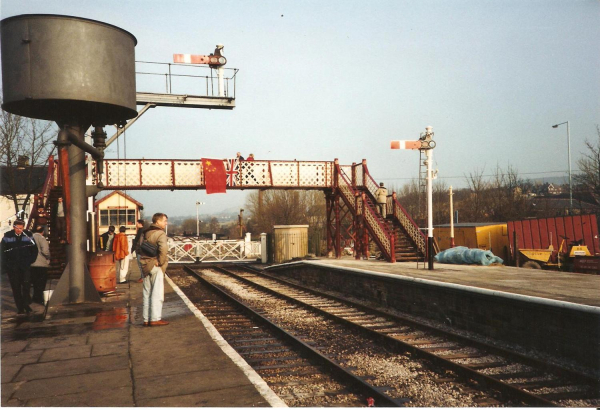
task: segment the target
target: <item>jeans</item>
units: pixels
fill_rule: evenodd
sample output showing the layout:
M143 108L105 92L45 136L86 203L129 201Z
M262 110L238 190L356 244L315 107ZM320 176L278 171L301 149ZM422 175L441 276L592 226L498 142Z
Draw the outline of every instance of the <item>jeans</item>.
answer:
M164 274L159 266L155 266L147 276L143 280L143 321L145 322L162 320L162 310L164 299Z

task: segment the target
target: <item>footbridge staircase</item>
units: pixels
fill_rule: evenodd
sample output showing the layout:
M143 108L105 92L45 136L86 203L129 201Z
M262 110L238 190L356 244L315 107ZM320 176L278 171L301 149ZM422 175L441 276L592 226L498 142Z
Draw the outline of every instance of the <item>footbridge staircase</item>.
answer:
M338 160L330 161L279 161L267 160L239 161L235 159L223 159L226 172L226 186L227 190L260 189L283 189L322 190L326 197L327 229L327 246L329 254L341 257L345 250L350 250L357 259L371 257L372 243L379 249L381 258L390 262L423 260L426 253L426 238L399 202L393 192L387 199L387 217L383 218L378 212L375 201L375 192L378 186L368 170L366 160L350 165L340 165ZM104 163L104 174L96 174L96 164L92 161L88 169L94 185L102 184L106 190L197 190L206 188L202 160L106 159ZM48 179L43 191L35 199L35 207L28 225L32 227L38 218L49 217L53 204L62 192L57 162L51 160Z

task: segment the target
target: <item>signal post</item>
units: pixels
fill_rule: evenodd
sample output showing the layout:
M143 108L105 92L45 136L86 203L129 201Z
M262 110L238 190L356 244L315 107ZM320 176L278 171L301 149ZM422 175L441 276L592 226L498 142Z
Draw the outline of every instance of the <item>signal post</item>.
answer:
M426 159L425 163L427 167L427 199L428 221L427 254L429 270L433 270L433 220L432 197L432 181L436 176L432 170L433 147L435 149L436 143L432 138L434 134L431 126L428 126L425 133L421 133L419 140L413 141L395 140L391 142L391 149L407 149L424 151L426 155Z

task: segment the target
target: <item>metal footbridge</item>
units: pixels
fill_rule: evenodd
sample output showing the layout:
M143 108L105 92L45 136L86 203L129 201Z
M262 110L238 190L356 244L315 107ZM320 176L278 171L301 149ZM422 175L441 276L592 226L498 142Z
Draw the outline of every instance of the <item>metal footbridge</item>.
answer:
M222 159L226 173L226 189L284 189L323 190L326 196L327 208L327 244L329 250L340 256L344 245L353 244L355 258L369 257L369 237L376 243L385 259L391 262L423 259L426 252L426 240L419 228L397 200L395 193L388 196L387 207L388 218L382 218L376 209L375 192L379 187L368 171L366 160L350 165L340 165L338 161L285 161L265 160L239 161L235 159ZM201 160L122 159L124 160L104 160L104 173L98 176L92 163L92 178L95 184L101 182L105 189L116 190L197 190L206 188L204 171Z

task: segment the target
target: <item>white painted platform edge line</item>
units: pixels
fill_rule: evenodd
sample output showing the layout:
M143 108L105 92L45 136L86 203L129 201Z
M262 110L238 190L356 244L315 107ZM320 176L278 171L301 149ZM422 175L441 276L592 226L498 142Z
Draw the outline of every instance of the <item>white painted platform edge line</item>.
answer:
M241 369L251 382L272 407L288 407L272 390L256 371L233 349L212 324L201 312L187 297L181 290L172 280L171 278L165 275L167 281L184 302L190 310L201 322L207 330L210 336L231 360Z
M582 312L600 315L600 307L580 304L535 296L530 296L480 288L473 286L450 283L428 279L416 278L362 269L332 265L326 263L315 261L299 261L276 266L281 267L306 264L341 271L349 271L394 279L402 281L422 283L430 285L468 291L481 294L528 302L533 302L548 306L570 309Z

